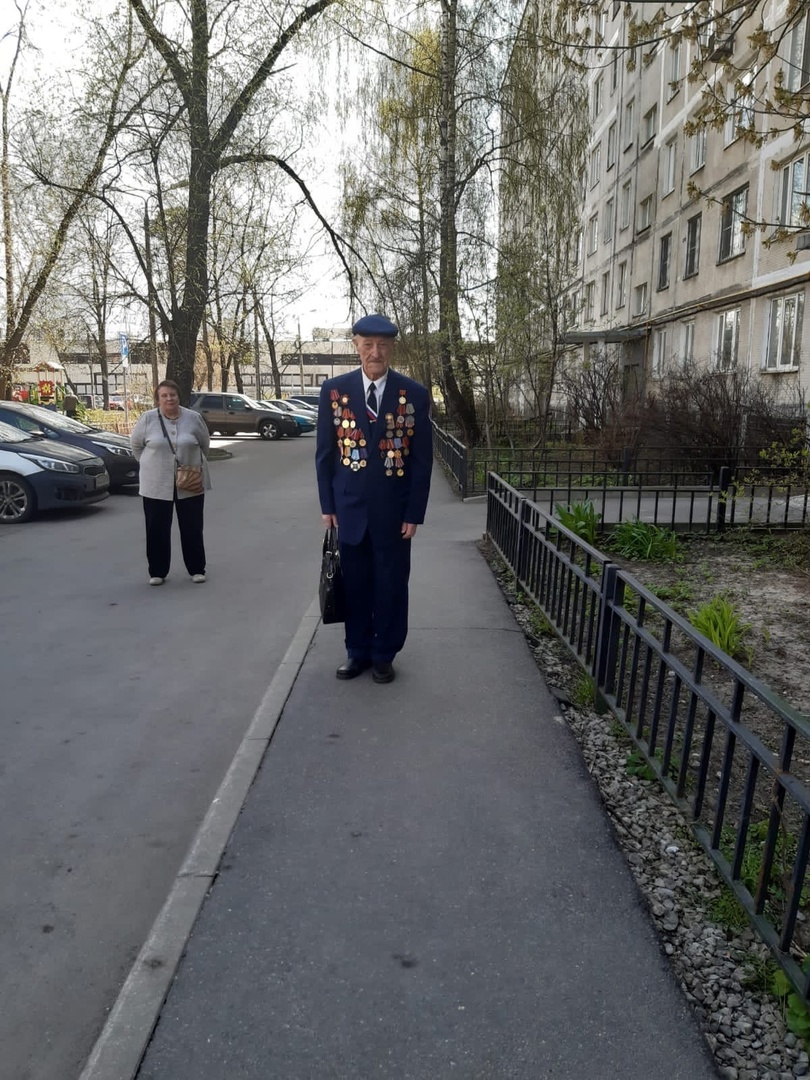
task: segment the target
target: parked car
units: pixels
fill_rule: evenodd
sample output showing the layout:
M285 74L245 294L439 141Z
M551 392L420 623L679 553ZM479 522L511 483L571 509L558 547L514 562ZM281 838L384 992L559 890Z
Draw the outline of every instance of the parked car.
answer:
M287 399L293 404L298 403L306 404L312 406L317 410L320 399L320 394L308 395L301 394Z
M40 406L17 402L0 401L0 421L32 434L40 434L53 441L75 446L94 454L103 460L109 474L111 491L138 483L139 465L132 452L129 437L101 430Z
M299 428L292 416L240 394L202 392L191 394L190 407L201 414L210 432L225 435L249 432L258 433L262 439L279 439L282 435L295 436L300 434Z
M294 419L299 428L299 434L312 431L315 429L317 418L317 413L308 410L304 411L292 405L287 401L283 399L264 399L264 403L275 409Z
M0 422L0 524L19 524L29 521L37 511L86 505L106 499L109 494L109 476L101 458L77 447L53 441Z
M295 411L307 415L312 415L317 416L318 406L308 403L296 398L288 398L284 399L285 403Z

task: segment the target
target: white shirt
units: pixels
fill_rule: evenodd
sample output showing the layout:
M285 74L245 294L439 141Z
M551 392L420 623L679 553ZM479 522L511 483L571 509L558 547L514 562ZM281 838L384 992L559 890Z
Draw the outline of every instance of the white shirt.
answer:
M387 380L387 369L385 373L380 379L374 381L377 396L378 410L381 406L384 391ZM372 385L373 380L369 379L361 367L361 372L363 380L364 390L364 397L367 403L369 387Z

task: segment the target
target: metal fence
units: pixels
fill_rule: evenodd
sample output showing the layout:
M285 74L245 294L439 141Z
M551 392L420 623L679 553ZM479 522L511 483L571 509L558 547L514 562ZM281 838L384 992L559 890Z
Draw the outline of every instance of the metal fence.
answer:
M810 489L806 483L795 483L785 469L757 466L758 451L749 451L746 464L729 467L726 458L707 450L702 457L668 457L660 453L632 454L627 450L612 461L587 448L524 450L469 448L434 424L436 451L462 498L486 493L486 469L491 468L502 480L552 513L557 504L592 502L599 517L599 532L634 517L648 523L686 531L712 532L735 526L774 528L803 528L810 525Z
M806 876L810 854L810 725L807 719L719 649L645 587L498 476L490 474L487 496L487 531L490 541L515 575L517 586L538 605L563 641L592 676L596 696L624 726L657 778L688 819L695 835L804 1001L810 1002L810 976L803 971L801 961L810 951L810 893Z

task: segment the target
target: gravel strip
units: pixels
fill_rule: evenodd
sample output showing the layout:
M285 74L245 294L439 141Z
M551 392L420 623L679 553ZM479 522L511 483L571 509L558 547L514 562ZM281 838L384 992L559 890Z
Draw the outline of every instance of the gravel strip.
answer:
M611 714L601 715L572 701L584 673L553 634L534 636L530 609L515 596L512 576L483 544L482 549L527 640L543 676L559 702L561 714L578 741L587 767L597 785L607 812L677 978L696 1015L715 1058L719 1076L731 1080L789 1080L810 1075L810 1059L803 1041L787 1030L779 1001L756 983L770 954L749 926L733 931L710 920L711 905L726 892L708 856L693 838L680 813L657 782L627 774L627 758L634 745Z

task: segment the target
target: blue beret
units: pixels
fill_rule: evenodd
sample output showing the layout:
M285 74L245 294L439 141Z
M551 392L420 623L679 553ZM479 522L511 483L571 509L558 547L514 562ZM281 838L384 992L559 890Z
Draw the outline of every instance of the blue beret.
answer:
M364 317L355 322L352 328L352 334L362 336L371 336L396 337L398 333L398 329L396 325L384 316L377 314L372 314Z

